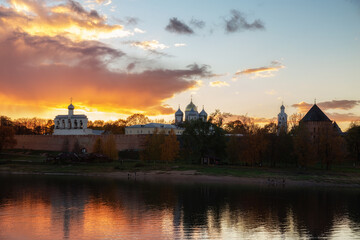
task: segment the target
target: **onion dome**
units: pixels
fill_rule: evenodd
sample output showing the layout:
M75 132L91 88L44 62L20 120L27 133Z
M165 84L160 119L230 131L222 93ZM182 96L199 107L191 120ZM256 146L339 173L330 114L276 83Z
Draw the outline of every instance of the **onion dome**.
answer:
M74 110L74 107L71 103L68 107L69 110Z
M204 109L204 106L203 108L199 115L200 117L204 117L206 119L207 118L207 114Z
M180 110L180 106L179 109L176 111L175 116L183 116L183 112Z
M185 110L185 112L191 111L193 109L196 113L197 111L197 107L193 104L192 99L191 101L187 106Z
M280 109L283 110L285 109L284 105L281 105Z

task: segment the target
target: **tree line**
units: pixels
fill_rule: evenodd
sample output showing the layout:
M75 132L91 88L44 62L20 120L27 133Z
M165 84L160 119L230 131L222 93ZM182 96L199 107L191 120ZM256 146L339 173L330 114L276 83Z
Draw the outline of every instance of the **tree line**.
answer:
M313 140L305 126L299 123L301 115L295 114L289 118L290 131L278 131L277 125L271 122L263 126L257 125L253 119L246 116L239 117L237 120L225 122L225 120L230 114L221 112L218 110L211 114L208 121L204 122L200 120L196 121L185 122L180 126L184 128L183 136L172 136L172 140L173 148L167 145L166 149L173 152L170 159L161 157L161 153L164 149L165 138L171 136L167 136L162 132L157 132L147 138L146 148L142 153L142 159L145 161L172 161L176 160L192 164L208 163L227 164L249 166L292 167L298 167L305 168L315 166L329 170L334 163L352 163L358 165L360 164L360 124L353 123L344 136L335 133L330 125L328 131L325 129L317 135L317 139Z
M306 167L317 165L328 170L334 163L349 162L360 165L360 123L353 123L344 136L333 134L329 130L318 134L316 141L312 141L309 132L299 122L301 115L295 114L289 117L289 131L277 133L277 125L271 122L263 126L256 124L253 118L242 116L233 121L225 121L232 114L216 111L209 116L208 122L198 121L183 122L181 126L185 129L181 137L172 132L168 135L160 131L148 136L144 150L140 153L140 157L143 161L158 162L182 161L188 163L197 164L206 162L252 166L289 167L289 166ZM53 121L35 118L29 119L24 118L13 120L3 115L0 119L0 149L14 146L16 142L12 135L17 134L51 134L53 130ZM103 130L107 134L124 134L126 126L150 123L149 118L142 114L133 114L124 120L120 119L115 121L89 121L88 128ZM94 146L95 152L102 152L114 156L114 145L111 140L108 144L98 143ZM111 146L112 151L106 150L104 146ZM161 120L157 122L165 122Z

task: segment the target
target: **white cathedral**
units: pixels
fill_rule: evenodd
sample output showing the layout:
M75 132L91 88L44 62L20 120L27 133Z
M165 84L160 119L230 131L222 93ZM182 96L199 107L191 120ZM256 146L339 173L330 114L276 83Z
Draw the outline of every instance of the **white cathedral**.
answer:
M179 106L179 108L175 114L175 124L178 124L183 122L184 121L188 121L200 119L203 121L207 121L207 118L208 116L203 107L202 111L199 114L197 108L193 102L192 103L192 98L191 101L186 107L185 110L185 118L184 120L184 115Z
M75 115L74 112L74 107L72 103L68 106L68 115L57 115L54 120L54 131L53 135L88 135L93 134L93 133L92 129L88 129L87 127L88 119L86 115Z

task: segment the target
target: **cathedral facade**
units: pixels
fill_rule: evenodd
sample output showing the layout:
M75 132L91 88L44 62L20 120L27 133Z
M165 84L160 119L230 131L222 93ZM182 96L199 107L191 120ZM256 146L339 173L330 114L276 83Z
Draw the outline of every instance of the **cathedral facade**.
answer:
M191 121L200 119L203 121L207 121L207 118L208 116L203 107L202 111L199 114L197 106L192 102L192 98L191 101L186 107L185 110L185 117L184 119L184 114L181 110L179 105L179 108L175 114L175 124L179 124L185 121Z

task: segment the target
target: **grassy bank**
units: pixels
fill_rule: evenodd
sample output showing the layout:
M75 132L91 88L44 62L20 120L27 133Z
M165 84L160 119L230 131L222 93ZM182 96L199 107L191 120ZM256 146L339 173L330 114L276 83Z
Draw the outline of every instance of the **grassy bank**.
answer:
M0 153L0 172L46 173L62 173L73 174L128 172L147 172L151 171L168 172L173 170L182 171L195 170L195 175L230 176L248 178L277 179L286 179L298 181L306 181L321 182L341 184L360 184L360 168L355 168L351 166L335 166L330 170L324 170L316 168L305 169L291 168L246 167L242 166L232 166L228 165L222 166L192 165L177 162L168 164L164 163L145 163L135 160L124 159L123 161L105 162L61 164L45 163L47 151L37 151L11 150Z

